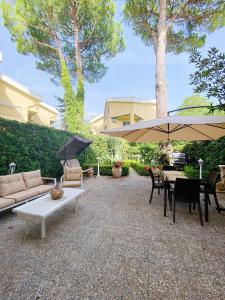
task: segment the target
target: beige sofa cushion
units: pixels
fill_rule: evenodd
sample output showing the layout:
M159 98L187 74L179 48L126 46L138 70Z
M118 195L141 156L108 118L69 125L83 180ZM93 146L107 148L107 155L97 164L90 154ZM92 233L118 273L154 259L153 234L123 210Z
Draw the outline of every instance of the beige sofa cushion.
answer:
M23 172L22 171L22 175L27 189L40 185L44 184L43 183L41 176L41 174L40 170L35 170L37 171Z
M13 204L15 204L15 200L11 199L4 198L0 198L0 209L4 208Z
M10 175L0 176L0 196L4 196L21 191L26 190L26 187L21 173L17 173L19 174L14 174Z
M37 186L29 189L29 191L34 191L38 193L38 195L40 195L48 192L52 190L55 186L53 185L39 185L41 186Z
M23 191L12 194L5 196L5 198L10 199L14 199L16 203L24 200L27 200L33 197L38 195L38 193L39 192L30 190L26 190L24 191Z
M72 167L74 168L65 167L64 170L65 180L70 181L70 180L74 181L78 180L79 182L81 178L81 167Z
M77 187L81 186L81 181L73 181L69 180L71 181L63 181L63 187Z

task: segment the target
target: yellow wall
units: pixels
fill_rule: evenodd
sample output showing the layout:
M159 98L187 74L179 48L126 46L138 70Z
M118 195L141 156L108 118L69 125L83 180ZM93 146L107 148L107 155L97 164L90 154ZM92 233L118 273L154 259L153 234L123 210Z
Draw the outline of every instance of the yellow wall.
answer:
M91 121L91 129L93 133L94 134L95 134L100 131L104 129L104 116L103 116L99 118L98 119L93 121L92 123Z
M104 122L104 128L107 129L111 128L122 127L123 125L123 121L131 122L129 123L131 124L136 123L138 120L137 116L141 118L143 120L147 120L152 119L156 117L156 105L153 101L153 103L149 102L122 102L116 101L114 102L108 101L105 103ZM123 116L123 118L119 118L119 120L115 119L113 121L112 117L117 117L119 116Z
M29 110L30 105L35 107L32 110L32 116L29 120L33 123L36 123L42 125L50 126L51 120L55 119L57 114L47 109L42 107L40 102L31 95L28 94L0 79L0 117L8 119L15 120L22 122L28 122ZM35 113L36 110L36 115Z

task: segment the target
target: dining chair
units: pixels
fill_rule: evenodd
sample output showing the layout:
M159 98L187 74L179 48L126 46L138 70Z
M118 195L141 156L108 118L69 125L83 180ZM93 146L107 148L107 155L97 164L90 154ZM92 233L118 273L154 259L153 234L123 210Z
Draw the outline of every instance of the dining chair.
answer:
M219 173L215 170L211 170L206 180L207 181L202 181L203 185L201 185L200 190L200 192L205 194L206 198L205 201L209 201L207 202L210 203L210 200L209 195L213 195L215 200L216 208L220 214L221 211L217 197L216 192L216 184L219 178Z
M169 182L164 176L164 173L162 172L158 175L160 175L160 179L164 186L164 216L166 216L167 204L167 198L169 201L169 205L171 212L172 210L172 200L174 189L174 184Z
M158 189L158 194L160 194L160 190L163 189L164 189L164 184L161 182L156 182L156 179L150 167L149 172L149 174L151 178L152 182L152 187L149 203L153 202L152 201L152 200L154 189Z
M181 202L188 203L189 205L189 213L191 213L192 205L193 205L194 209L197 203L200 220L201 225L203 226L203 221L201 208L200 199L200 180L198 179L191 179L177 178L175 184L172 203L173 215L173 221L175 224L175 218L176 202Z

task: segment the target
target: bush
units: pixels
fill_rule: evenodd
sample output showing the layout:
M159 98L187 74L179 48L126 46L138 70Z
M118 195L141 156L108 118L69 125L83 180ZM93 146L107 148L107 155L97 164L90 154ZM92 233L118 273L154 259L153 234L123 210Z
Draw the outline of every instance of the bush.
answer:
M0 118L0 175L8 174L9 170L9 163L13 161L16 163L16 172L29 171L37 169L41 169L43 176L60 177L63 172L62 167L56 155L56 153L73 134L68 132L35 124L25 123L3 119ZM102 175L112 175L111 171L112 167L111 154L109 147L108 138L90 135L92 136L87 136L93 140L91 145L78 157L78 159L82 165L90 166L95 165L95 169L97 170L97 157L101 158L100 167L101 165ZM129 166L125 163L124 163L122 176L129 175Z
M112 165L101 165L100 163L100 175L105 176L112 176ZM122 176L126 176L129 175L129 169L130 165L129 162L125 162L123 163L122 172ZM94 175L97 175L97 164L87 165L86 164L82 165L82 167L84 170L90 168L88 167L92 167L94 170Z
M184 167L184 173L187 177L191 178L195 178L198 179L199 177L199 169L195 169L191 166L188 166L188 165ZM202 173L202 178L205 179L206 179L209 174L209 171L207 170L203 170Z
M91 138L93 142L92 143L84 152L79 155L78 159L82 165L87 165L91 166L95 164L97 164L97 157L100 157L101 161L99 162L104 165L109 165L113 162L111 162L110 150L108 146L108 138L98 136L94 135L92 135L88 137Z
M43 176L58 177L62 174L62 167L59 161L56 157L56 153L60 148L73 134L68 132L34 124L26 123L20 123L16 121L6 120L0 118L0 174L3 175L8 174L9 170L9 163L13 161L16 163L16 172L29 171L37 169L41 169L41 171Z
M193 167L197 169L198 167L198 159L200 158L204 160L203 170L207 168L209 170L214 168L218 168L218 165L223 164L224 164L225 160L225 137L223 137L218 140L214 141L205 141L188 143L183 149L183 152L187 153L190 159L190 163Z

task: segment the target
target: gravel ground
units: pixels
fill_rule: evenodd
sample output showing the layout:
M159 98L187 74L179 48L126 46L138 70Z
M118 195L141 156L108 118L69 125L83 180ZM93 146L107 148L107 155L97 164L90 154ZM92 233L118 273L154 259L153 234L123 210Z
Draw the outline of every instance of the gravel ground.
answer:
M151 206L148 202L150 194L150 179L138 176L133 170L129 177L115 180L109 177L91 178L85 180L86 193L78 205L78 211L74 213L71 205L47 220L47 237L44 241L40 239L40 224L31 225L30 235L25 238L25 223L17 219L11 212L0 216L0 299L64 299L225 299L225 213L217 214L213 200L210 210L210 222L201 228L197 212L189 215L187 206L177 206L177 221L175 225L171 221L171 212L167 217L163 217L163 197L155 193Z

